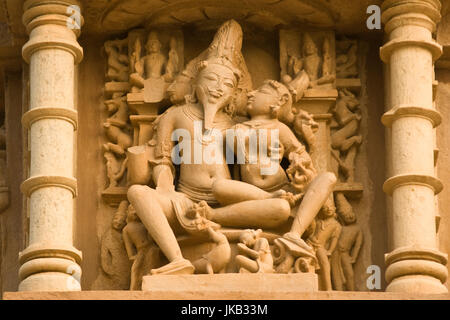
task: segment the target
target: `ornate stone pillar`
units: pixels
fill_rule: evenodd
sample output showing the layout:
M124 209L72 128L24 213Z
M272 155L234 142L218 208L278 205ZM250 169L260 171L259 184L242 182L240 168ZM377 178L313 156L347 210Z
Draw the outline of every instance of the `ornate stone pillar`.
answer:
M79 5L75 0L27 0L24 5L23 21L31 38L23 47L23 57L30 66L30 109L24 115L22 120L23 126L29 129L30 169L30 176L21 186L23 193L28 197L29 223L29 246L19 256L21 267L19 271L20 284L19 291L61 291L80 290L79 278L81 274L80 263L82 253L73 247L74 198L77 190L74 174L74 132L77 127L77 113L74 106L74 79L75 65L82 60L83 50L77 42L82 22L81 14L75 11L73 5Z
M386 290L391 292L428 293L442 293L448 291L443 284L447 278L447 256L438 251L436 238L435 209L435 195L442 190L442 183L435 177L434 162L434 128L440 124L442 116L433 108L433 75L434 61L441 55L442 49L431 37L440 18L440 2L436 0L385 0L382 6L382 17L389 40L380 50L381 59L388 65L386 76L389 88L389 110L382 117L383 124L390 129L391 143L387 151L390 155L391 176L384 184L384 191L392 197L392 236L391 251L385 258L387 267L386 278L388 285Z

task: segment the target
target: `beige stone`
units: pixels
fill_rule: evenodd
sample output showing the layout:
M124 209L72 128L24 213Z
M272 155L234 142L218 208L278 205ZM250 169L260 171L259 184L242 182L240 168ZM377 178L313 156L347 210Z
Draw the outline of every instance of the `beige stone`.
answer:
M446 1L426 0L345 1L249 0L243 6L240 1L120 0L112 2L96 0L6 0L0 8L0 278L1 291L33 291L4 294L5 299L97 299L102 297L133 299L174 298L249 299L321 299L411 299L421 297L449 298L433 294L448 292L450 237L448 189L448 128L449 6ZM381 5L383 30L367 30L367 5ZM365 293L373 289L389 293Z

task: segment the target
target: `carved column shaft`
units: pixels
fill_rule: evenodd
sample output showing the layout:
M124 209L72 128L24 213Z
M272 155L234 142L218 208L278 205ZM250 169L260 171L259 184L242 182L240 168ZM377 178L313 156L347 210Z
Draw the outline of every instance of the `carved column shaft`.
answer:
M73 247L73 230L74 198L76 194L76 180L74 176L74 132L77 127L77 113L74 107L74 78L75 64L82 60L83 51L77 42L82 20L73 19L75 13L70 6L79 4L72 0L27 0L24 5L23 21L30 35L30 39L23 47L23 57L30 65L30 110L23 115L22 124L29 129L30 163L30 176L22 185L22 191L29 199L28 204L30 220L29 246L19 255L21 266L19 273L19 291L57 291L80 290L79 278L81 271L79 265L81 261L81 252Z
M438 251L436 242L435 209L435 195L442 190L442 184L434 175L434 127L438 126L441 120L440 114L433 108L433 63L440 55L443 49L431 37L440 18L440 4L438 0L386 0L383 4L383 20L389 41L381 48L380 53L382 59L389 67L385 77L389 87L389 105L391 109L384 114L382 120L383 124L391 130L391 143L388 151L391 160L390 169L391 177L384 183L384 191L392 196L392 252L386 255L386 279L388 283L387 291L418 293L439 293L447 291L443 284L447 280L446 256Z

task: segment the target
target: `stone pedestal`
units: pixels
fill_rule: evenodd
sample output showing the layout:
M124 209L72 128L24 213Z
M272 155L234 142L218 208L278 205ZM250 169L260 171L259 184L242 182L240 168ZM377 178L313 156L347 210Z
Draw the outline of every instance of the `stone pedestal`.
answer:
M212 294L219 294L225 299L266 299L271 295L275 295L279 293L301 294L307 292L318 292L318 282L317 275L313 273L271 274L265 274L261 273L251 274L230 273L228 274L200 275L174 275L144 276L142 286L142 290L161 294L162 296L183 294L200 297Z
M29 0L25 2L23 20L31 37L23 48L23 57L30 65L30 110L23 115L22 125L29 130L30 162L30 176L21 186L22 192L29 198L28 205L30 220L29 245L19 256L21 267L19 271L19 291L57 291L80 290L81 262L81 252L73 247L74 198L77 193L77 183L74 173L74 132L77 128L77 112L74 105L74 80L75 64L82 60L83 51L76 40L80 33L82 18L74 5L79 5L75 0Z
M383 20L385 24L385 30L389 37L387 42L380 50L381 59L387 64L386 81L388 85L390 110L385 113L382 119L383 124L390 129L390 164L388 165L391 176L384 184L384 191L392 197L392 250L385 258L387 266L386 279L388 283L387 291L417 293L437 293L448 292L444 284L447 278L447 255L438 251L436 238L435 207L435 195L442 190L442 183L435 177L434 140L434 128L440 124L442 118L433 105L433 63L440 55L443 49L431 37L440 18L440 2L436 0L410 1L385 0L383 4Z

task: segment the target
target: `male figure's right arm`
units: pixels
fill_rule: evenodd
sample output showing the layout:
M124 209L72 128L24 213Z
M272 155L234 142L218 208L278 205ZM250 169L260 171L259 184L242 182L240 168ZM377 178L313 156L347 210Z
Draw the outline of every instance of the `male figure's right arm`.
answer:
M172 151L175 143L172 140L172 135L174 131L174 126L176 118L173 107L160 117L160 118L157 124L156 131L155 157L153 171L153 180L157 189L160 188L173 190L174 173L175 171L172 161Z

